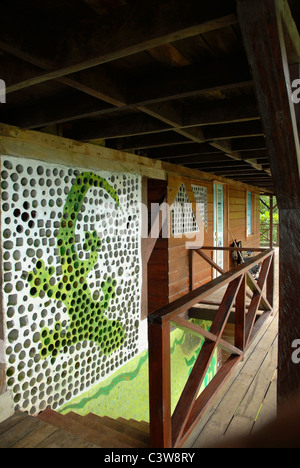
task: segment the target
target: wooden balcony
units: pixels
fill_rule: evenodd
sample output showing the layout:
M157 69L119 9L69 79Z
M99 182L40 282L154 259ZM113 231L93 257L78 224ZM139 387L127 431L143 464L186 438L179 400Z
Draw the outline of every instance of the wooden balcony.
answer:
M201 448L224 443L235 446L237 438L246 437L257 434L266 425L275 419L277 414L277 396L278 334L278 316L279 302L278 273L279 249L275 248L275 278L274 301L274 314L268 318L261 328L245 353L244 358L238 365L228 380L224 385L197 425L183 446L187 448ZM219 293L214 296L214 300L218 300Z
M248 354L255 344L261 326L274 320L274 293L275 267L274 250L252 249L254 256L227 272L222 271L204 252L214 248L206 247L196 252L206 259L218 272L219 276L209 283L191 291L190 293L149 316L149 355L150 377L150 439L151 447L182 447L186 441L193 440L197 443L198 438L195 434L207 416L206 410L211 407L212 403L216 397L220 398L220 392L224 391L224 385L229 378L235 375L239 366L245 364ZM171 415L170 360L170 332L173 325L194 334L201 335L205 339L204 344L176 407ZM217 348L225 349L230 357L220 366L216 375L203 392L199 394L207 369ZM212 324L208 332L189 320L194 317L201 318L201 308L202 304L216 306L215 310L211 310L211 318ZM228 321L234 322L234 343L223 336ZM240 252L251 249L228 248L223 250ZM260 266L256 280L252 273L255 266ZM220 294L221 290L223 294L218 302L213 294ZM255 374L259 367L258 362Z

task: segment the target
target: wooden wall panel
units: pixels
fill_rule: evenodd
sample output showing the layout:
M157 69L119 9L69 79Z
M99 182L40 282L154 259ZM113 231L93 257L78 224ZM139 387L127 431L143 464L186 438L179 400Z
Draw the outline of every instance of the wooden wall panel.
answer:
M151 256L148 263L147 269L148 309L148 314L162 307L168 303L169 290L168 287L168 239L159 238L156 242ZM151 219L150 215L151 211L151 203L161 203L165 197L167 192L167 185L166 181L160 180L148 179L147 184L147 198L149 218L148 223L148 229L150 232Z
M153 252L148 263L148 314L162 307L168 303L168 297L169 293L168 288L168 239L158 239Z
M193 240L184 236L180 239L176 239L171 235L169 242L169 301L171 302L188 293L190 288L190 253L186 246L186 242ZM187 193L193 205L194 213L196 202L192 188L192 185L199 185L207 188L208 214L208 226L204 233L204 244L211 245L213 241L213 185L209 182L197 179L169 176L168 181L168 203L172 204L182 183L186 186ZM194 287L197 287L211 280L212 271L211 267L203 259L195 257L195 266Z
M258 247L260 243L260 198L259 191L253 187L248 187L236 189L229 185L229 228L235 240L241 241L243 246L252 247ZM254 221L253 219L254 234L250 236L247 236L247 216L246 203L247 191L251 191L254 195ZM229 245L233 242L230 234L229 239Z
M227 246L232 245L232 238L229 230L237 241L241 241L243 246L254 247L259 247L260 242L259 199L260 201L259 191L255 188L251 186L238 186L237 188L235 183L224 184L224 241ZM189 292L190 284L189 278L190 274L190 269L189 250L186 249L187 238L176 239L171 235L169 242L169 302L173 301ZM199 185L207 188L208 216L208 225L204 235L204 245L209 246L213 246L214 236L214 214L213 181L209 182L196 179L174 176L169 176L168 181L168 203L172 204L182 183L184 183L188 194L192 203L195 202L191 185ZM194 288L213 280L213 269L202 259L195 255L194 274ZM246 196L248 190L255 194L254 223L254 234L247 238L246 213ZM224 253L224 265L227 270L231 264L230 254ZM207 255L211 256L210 252L206 252Z

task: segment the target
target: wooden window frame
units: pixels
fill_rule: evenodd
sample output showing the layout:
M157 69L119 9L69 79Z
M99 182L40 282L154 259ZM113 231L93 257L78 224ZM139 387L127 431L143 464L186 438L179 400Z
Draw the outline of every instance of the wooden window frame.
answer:
M255 193L249 190L247 190L246 193L246 238L249 238L254 236L255 234L255 217L256 213L255 206L256 204ZM248 207L248 194L251 194L251 231L249 234L248 229L248 212L249 214Z

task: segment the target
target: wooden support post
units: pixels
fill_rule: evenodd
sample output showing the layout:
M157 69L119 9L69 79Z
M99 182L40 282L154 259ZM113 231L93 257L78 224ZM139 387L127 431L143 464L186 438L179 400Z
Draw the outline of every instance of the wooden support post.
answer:
M246 307L246 277L244 274L243 277L240 288L237 295L236 299L235 322L235 346L244 352L246 342L245 333L245 329Z
M149 347L149 377L150 421L150 444L151 448L172 448L171 410L171 382L170 329L170 322L163 325L149 323L148 329Z
M292 347L294 340L300 340L300 295L299 291L300 279L300 253L299 244L300 222L300 206L298 209L280 210L280 266L279 281L280 285L279 318L279 349L278 354L279 358L278 367L278 400L279 404L284 403L300 388L300 365L293 362L292 353L296 350Z
M300 339L300 254L299 243L300 221L300 209L299 140L297 118L292 97L291 78L288 63L297 63L300 55L300 41L298 32L290 11L287 0L238 0L238 16L244 41L256 88L261 117L265 131L266 140L280 215L280 295L278 373L278 403L289 400L294 391L300 389L300 366L292 362L292 344L295 339ZM271 295L270 278L268 293Z
M264 128L271 169L275 187L279 208L295 207L295 201L300 201L300 184L299 171L300 151L297 124L294 104L292 100L292 89L285 42L285 32L282 17L288 7L286 0L238 0L238 15L244 42L252 72L255 84L262 121Z

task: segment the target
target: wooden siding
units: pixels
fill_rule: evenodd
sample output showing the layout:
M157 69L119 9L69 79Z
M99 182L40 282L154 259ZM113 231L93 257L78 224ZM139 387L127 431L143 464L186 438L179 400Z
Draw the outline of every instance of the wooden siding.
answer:
M148 314L160 308L168 303L168 239L159 238L156 242L151 256L148 263ZM148 179L147 184L147 198L149 219L148 220L148 231L150 231L151 223L151 204L156 203L161 204L164 199L165 199L167 191L167 182L163 180Z
M229 186L229 228L232 234L237 241L242 241L243 246L254 247L258 247L260 242L260 209L259 202L260 198L259 193L254 187L237 188L239 189ZM247 203L246 205L247 190L254 194L254 204L253 235L247 236ZM230 243L233 241L230 238Z
M259 190L251 186L243 186L228 182L224 187L224 244L229 246L233 243L230 231L235 240L242 242L243 246L254 247L259 247L260 239L259 202L260 199ZM186 242L192 240L183 236L180 240L171 235L169 242L169 302L173 301L189 292L190 284L190 269L189 250L186 249ZM214 181L207 182L200 179L194 179L170 175L168 179L168 204L172 204L182 183L184 183L191 202L195 203L192 185L199 185L207 188L207 211L208 223L204 235L204 245L212 246L214 239L214 202L213 187ZM205 260L195 257L194 270L194 288L198 287L210 281L214 278L212 269ZM247 228L246 203L247 191L251 191L254 195L255 204L254 207L254 217L253 224L254 234L247 237ZM224 266L227 270L231 263L230 254L224 253Z
M148 264L148 314L162 307L168 303L168 239L158 239Z
M169 242L169 301L171 302L189 292L190 271L189 252L186 248L186 242L192 241L184 236L180 240L171 235ZM205 182L195 179L191 179L173 176L169 176L168 181L168 202L170 206L173 202L182 183L184 183L190 200L194 205L195 201L192 185L199 185L207 188L208 208L208 227L204 234L205 244L211 243L213 235L213 184ZM212 273L211 268L206 262L199 257L195 261L195 287L210 281Z

